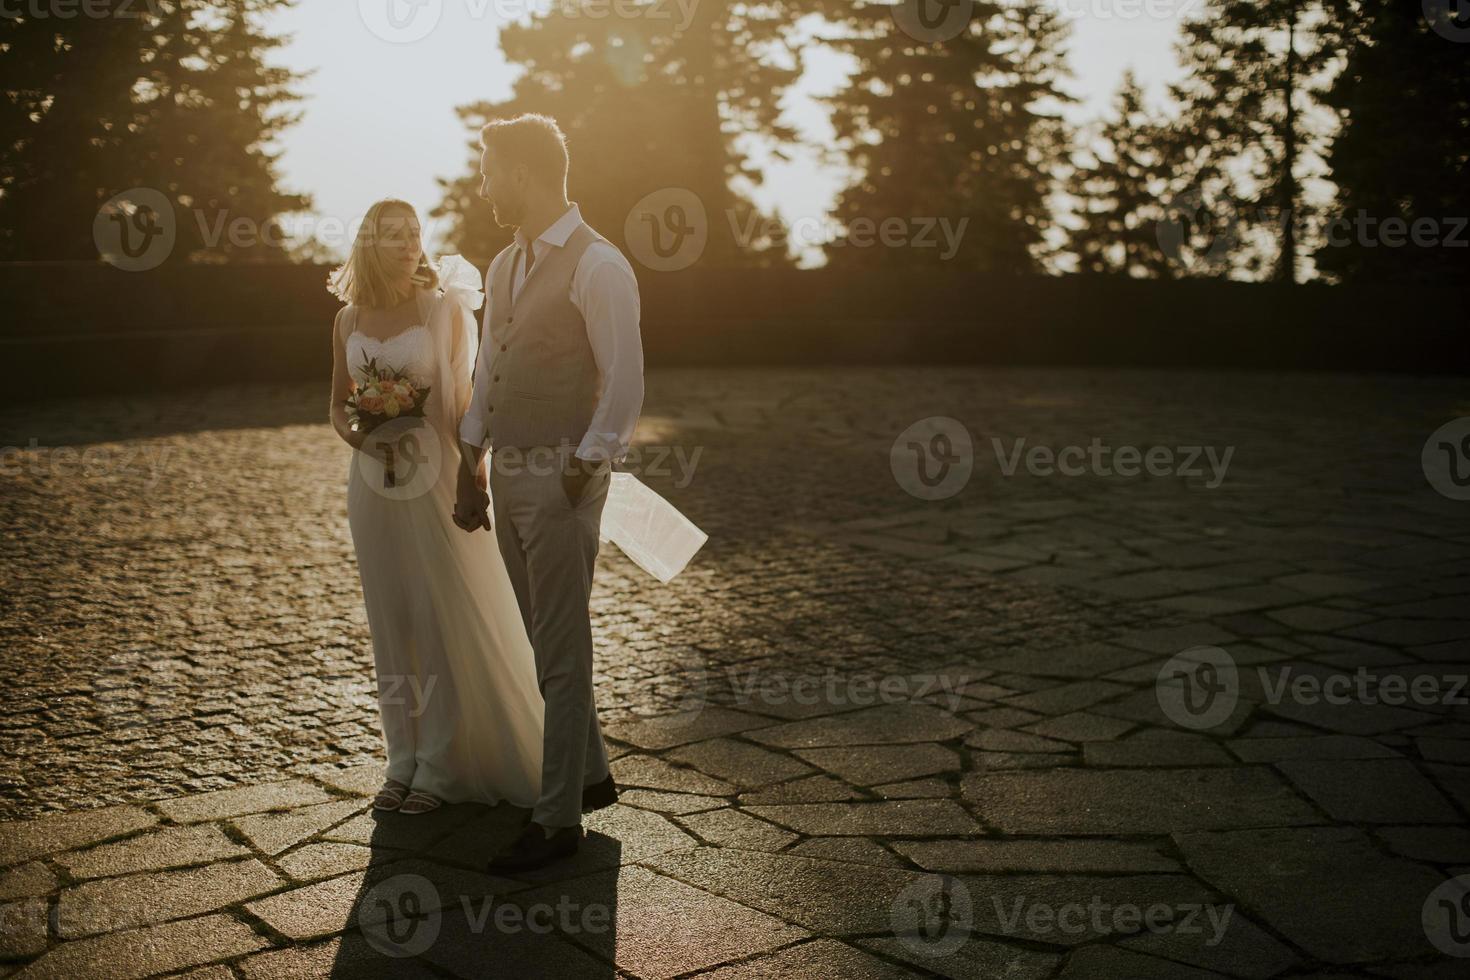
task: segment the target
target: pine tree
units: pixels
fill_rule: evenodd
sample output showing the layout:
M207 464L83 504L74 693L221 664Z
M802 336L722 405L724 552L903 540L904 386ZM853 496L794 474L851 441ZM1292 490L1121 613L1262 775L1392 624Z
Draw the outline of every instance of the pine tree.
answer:
M1043 233L1050 220L1049 196L1064 148L1064 134L1058 111L1066 99L1057 86L1067 70L1061 48L1066 28L1057 11L1046 3L974 0L968 23L955 36L937 39L899 26L906 9L893 3L853 5L835 0L822 4L822 13L837 25L839 34L828 43L856 58L858 66L848 87L829 98L840 143L860 177L839 196L835 215L848 228L861 219L940 217L968 221L954 265L965 269L1017 274L1036 270ZM933 248L861 249L839 244L826 250L832 265L934 265L940 256Z
M468 171L458 178L440 181L444 197L431 216L451 219L447 237L452 246L482 265L509 242L511 233L495 225L490 207L478 199L478 131L485 122L533 111L553 116L567 134L572 160L568 192L590 224L619 244L633 206L647 195L670 187L691 190L703 205L710 237L700 262L709 265L787 264L788 259L780 242L743 241L737 230L750 226L749 217L766 218L748 201L747 188L761 182L746 142L752 138L782 147L792 143L796 135L780 121L779 96L799 73L784 40L795 10L784 4L748 5L726 0L705 0L691 8L691 21L679 30L680 7L669 3L639 3L639 16L570 19L553 11L503 29L500 40L508 62L526 67L508 101L469 104L457 110L472 134Z
M1104 120L1088 148L1092 165L1076 169L1069 181L1069 193L1076 201L1080 225L1069 230L1067 250L1077 257L1077 271L1085 273L1119 273L1138 278L1173 278L1177 271L1159 245L1158 224L1166 218L1161 201L1171 184L1172 166L1167 154L1168 124L1148 109L1142 89L1131 70L1126 71L1114 103L1113 116Z
M1334 0L1334 22L1346 25L1346 66L1323 99L1342 115L1343 125L1327 156L1338 191L1334 218L1316 261L1324 271L1354 281L1414 280L1463 283L1470 268L1470 236L1462 224L1470 212L1470 74L1465 47L1436 32L1419 0ZM1384 228L1386 221L1401 221L1410 233ZM1423 230L1417 245L1411 229L1420 222ZM1451 237L1463 244L1445 243Z
M273 217L308 206L307 197L282 193L269 143L296 118L281 109L293 100L294 73L265 64L268 53L283 41L261 30L261 17L293 0L158 0L150 5L116 0L118 17L6 18L0 32L10 84L1 123L4 154L0 167L0 253L10 259L97 259L92 227L99 207L117 193L137 187L157 189L174 205L178 238L172 257L220 260L255 255L279 258L281 253L263 242L260 230ZM222 215L226 224L244 218L249 234L211 239Z
M1210 0L1202 17L1185 22L1179 55L1187 76L1172 91L1182 107L1181 129L1189 143L1185 157L1192 183L1203 192L1221 191L1235 199L1233 207L1248 233L1264 231L1274 239L1274 256L1243 250L1236 256L1248 271L1258 272L1269 263L1273 279L1296 282L1301 273L1300 229L1305 224L1303 181L1321 174L1320 151L1324 135L1306 121L1314 106L1313 89L1331 63L1331 45L1326 42L1330 28L1320 0Z

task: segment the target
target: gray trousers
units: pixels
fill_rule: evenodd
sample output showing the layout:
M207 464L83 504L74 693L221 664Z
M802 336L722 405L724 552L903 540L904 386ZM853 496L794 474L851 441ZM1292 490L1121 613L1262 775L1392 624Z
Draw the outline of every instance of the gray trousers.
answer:
M546 703L541 790L531 819L548 828L580 825L582 788L609 776L608 758L593 698L593 655L589 600L599 541L600 520L610 481L608 472L592 477L577 505L567 502L558 466L497 469L493 462L489 469L495 533L534 653L540 690Z

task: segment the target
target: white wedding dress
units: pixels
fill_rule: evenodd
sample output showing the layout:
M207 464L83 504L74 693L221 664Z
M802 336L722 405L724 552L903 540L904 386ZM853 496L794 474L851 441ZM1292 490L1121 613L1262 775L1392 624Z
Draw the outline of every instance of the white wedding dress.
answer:
M345 342L348 365L359 384L369 357L432 387L421 429L397 442L396 485L385 488L383 462L369 453L354 452L348 484L348 512L372 641L388 760L387 777L448 802L508 802L529 808L539 796L544 707L537 682L534 658L494 532L466 533L452 523L458 455L457 424L470 399L470 370L476 347L473 310L480 306L479 274L464 261L452 256L441 265L442 295L421 290L418 325L384 341L352 331Z

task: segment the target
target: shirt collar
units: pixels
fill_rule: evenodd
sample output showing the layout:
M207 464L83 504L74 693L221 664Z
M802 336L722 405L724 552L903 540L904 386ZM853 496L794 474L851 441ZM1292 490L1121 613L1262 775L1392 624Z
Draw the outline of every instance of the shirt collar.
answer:
M574 230L582 223L578 204L572 203L567 211L547 228L536 240L537 244L544 243L560 248L564 246ZM519 227L514 234L516 244L523 249L527 248L527 240Z

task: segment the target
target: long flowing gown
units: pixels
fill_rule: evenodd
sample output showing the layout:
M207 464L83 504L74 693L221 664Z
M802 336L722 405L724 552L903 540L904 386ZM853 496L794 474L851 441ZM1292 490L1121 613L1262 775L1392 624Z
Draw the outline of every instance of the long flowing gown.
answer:
M349 370L361 385L367 360L398 369L432 390L421 427L395 440L394 486L384 486L384 464L372 454L354 451L348 483L348 512L372 641L390 778L449 802L477 801L531 806L539 795L544 710L529 640L494 534L482 530L468 534L453 524L459 420L469 401L475 348L472 311L479 306L478 273L461 260L440 269L447 282L443 292L420 291L418 324L383 341L353 331L345 341Z

